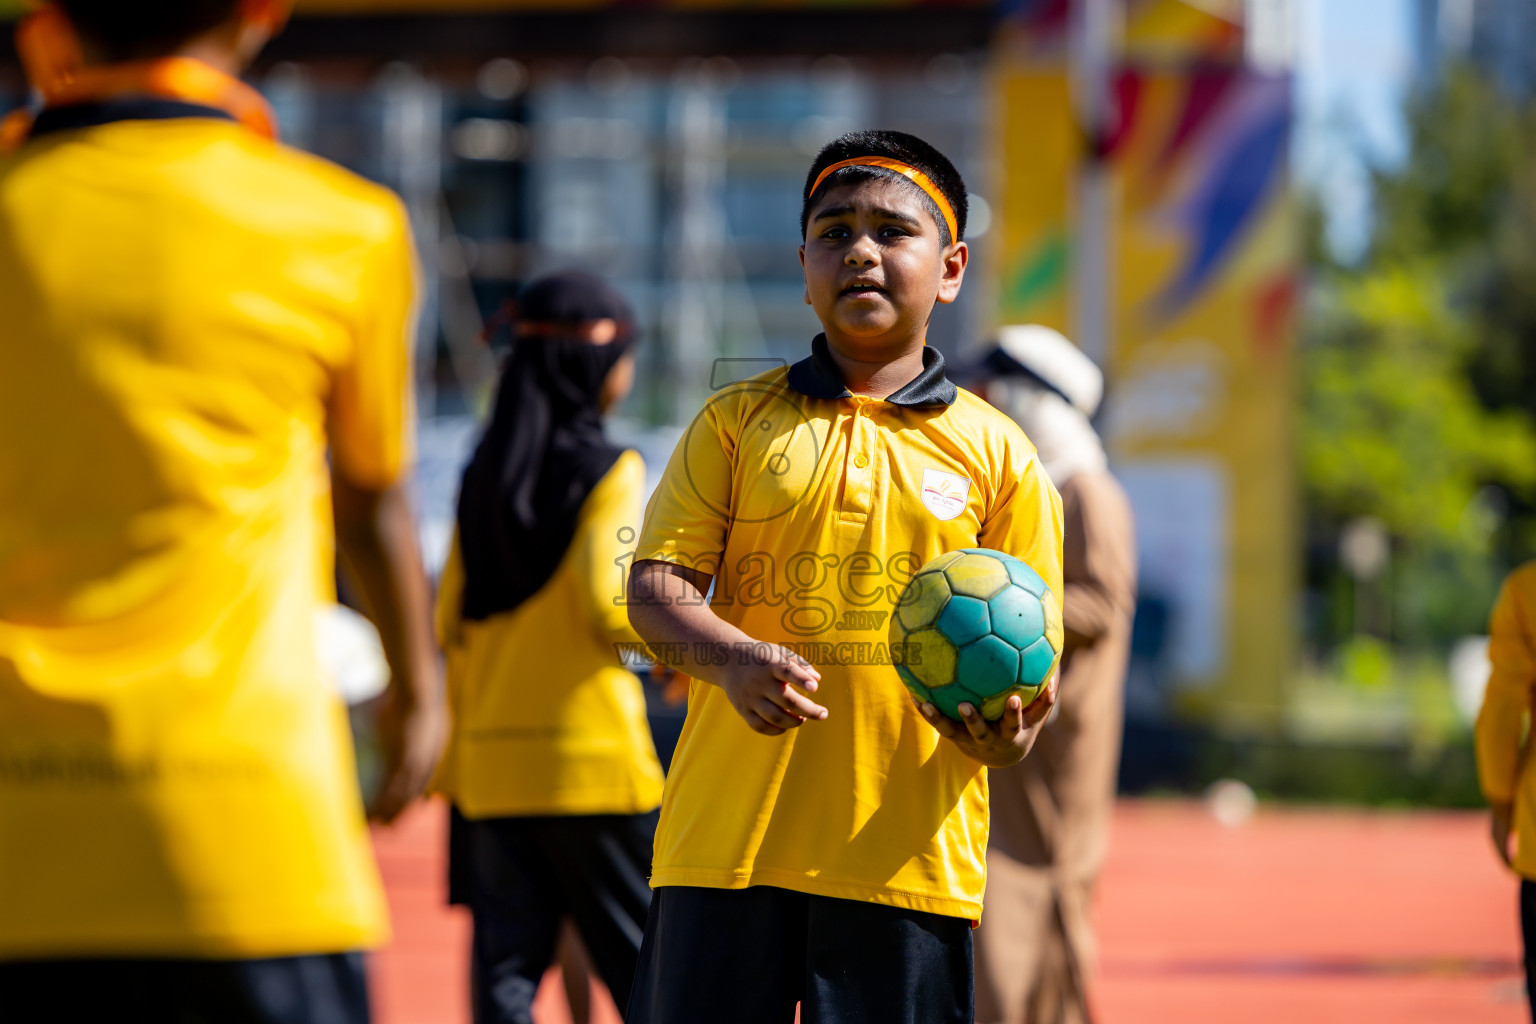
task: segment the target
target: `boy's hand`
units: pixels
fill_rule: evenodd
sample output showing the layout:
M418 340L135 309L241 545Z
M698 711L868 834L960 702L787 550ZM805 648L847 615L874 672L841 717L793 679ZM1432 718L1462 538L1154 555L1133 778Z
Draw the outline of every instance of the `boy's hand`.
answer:
M1512 866L1513 854L1511 847L1511 840L1513 829L1513 804L1493 804L1491 810L1490 833L1496 852L1506 866Z
M383 777L368 809L369 820L387 824L392 823L414 800L425 792L431 782L446 740L448 727L446 710L441 701L417 702L403 691L392 689L386 696L379 710L377 726L385 764Z
M771 736L777 736L799 726L808 719L821 720L827 718L827 711L799 692L796 687L814 693L820 680L819 672L788 648L777 645L750 644L753 653L737 657L726 671L720 684L733 706L754 731ZM765 646L768 652L765 658L761 653Z
M1011 696L1006 703L1003 717L998 722L988 722L971 703L960 704L963 721L958 722L947 717L931 703L919 704L920 713L941 735L952 742L974 760L989 767L1002 768L1018 763L1030 750L1043 722L1055 704L1059 677L1059 673L1026 708L1019 696Z
M415 524L403 482L380 489L358 485L339 472L332 472L332 487L338 555L380 637L392 677L378 713L377 726L384 762L384 777L368 808L371 820L390 823L429 785L447 735L447 712L439 663L432 635L428 588L417 545Z

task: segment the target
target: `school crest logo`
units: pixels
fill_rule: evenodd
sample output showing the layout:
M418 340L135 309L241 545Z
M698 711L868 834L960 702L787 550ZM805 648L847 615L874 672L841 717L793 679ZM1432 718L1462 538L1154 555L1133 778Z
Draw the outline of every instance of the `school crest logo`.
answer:
M926 467L923 471L921 497L924 506L940 521L952 520L963 512L967 504L971 483L966 477Z

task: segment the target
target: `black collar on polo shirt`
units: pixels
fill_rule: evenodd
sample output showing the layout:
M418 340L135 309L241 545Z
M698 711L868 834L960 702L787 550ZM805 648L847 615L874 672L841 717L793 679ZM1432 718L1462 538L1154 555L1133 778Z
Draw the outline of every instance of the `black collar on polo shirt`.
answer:
M207 118L235 120L230 114L222 109L179 100L142 96L124 96L111 99L44 108L37 116L29 137L34 138L55 132L96 126L124 120L160 120L182 118Z
M812 355L793 364L788 371L787 383L795 390L812 398L833 399L853 397L842 380L830 353L825 335L820 333L812 342ZM945 375L943 355L936 349L925 345L922 354L924 368L919 375L884 400L893 404L910 407L937 407L951 405L957 397L957 388Z

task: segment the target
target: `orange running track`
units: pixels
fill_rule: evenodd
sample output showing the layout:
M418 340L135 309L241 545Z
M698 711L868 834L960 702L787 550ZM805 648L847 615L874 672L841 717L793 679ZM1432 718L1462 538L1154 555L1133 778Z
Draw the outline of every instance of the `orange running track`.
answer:
M1196 803L1124 802L1117 811L1112 848L1096 904L1102 957L1097 1009L1102 1024L1349 1024L1383 1020L1401 1024L1515 1024L1524 1020L1515 883L1494 861L1481 814L1262 808L1245 826L1225 828ZM422 805L394 828L376 832L375 842L394 917L395 941L372 960L379 1024L469 1024L465 996L467 919L443 906L443 806ZM568 1024L569 1016L557 974L541 989L539 1024ZM592 1024L617 1024L611 1003L599 993Z

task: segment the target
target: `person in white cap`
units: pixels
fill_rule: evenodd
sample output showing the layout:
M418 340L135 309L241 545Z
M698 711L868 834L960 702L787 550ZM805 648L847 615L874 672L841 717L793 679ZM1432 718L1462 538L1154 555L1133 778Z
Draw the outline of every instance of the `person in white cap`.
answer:
M1108 470L1104 448L1090 421L1103 396L1103 375L1090 358L1057 331L1036 324L1002 327L985 359L980 392L1023 427L1062 498L1064 515L1064 651L1057 709L1029 756L1013 767L990 771L991 830L987 861L986 912L975 934L976 1024L1075 1024L1092 1020L1088 989L1095 954L1089 910L1092 889L1106 852L1120 748L1124 684L1136 590L1133 518L1125 493Z

